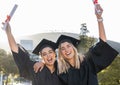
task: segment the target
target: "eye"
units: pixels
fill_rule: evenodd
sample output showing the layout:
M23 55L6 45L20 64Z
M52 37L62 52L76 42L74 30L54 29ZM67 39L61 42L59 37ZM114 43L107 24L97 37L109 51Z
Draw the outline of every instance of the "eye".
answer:
M68 48L72 46L71 45L67 45Z
M51 51L53 50L49 51L50 54L55 52Z
M42 53L42 56L47 56L47 53Z
M63 47L61 47L61 50L64 51L66 49Z

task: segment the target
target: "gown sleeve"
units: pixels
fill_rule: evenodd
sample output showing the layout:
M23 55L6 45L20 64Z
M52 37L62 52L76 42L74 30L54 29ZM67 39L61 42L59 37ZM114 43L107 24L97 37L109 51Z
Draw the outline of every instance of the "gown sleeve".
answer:
M18 53L12 51L13 57L17 66L19 70L20 76L26 78L26 79L30 79L31 81L33 70L33 66L35 62L31 61L29 57L30 55L29 54L22 46L18 45Z
M100 39L100 40L96 45L91 47L88 52L87 55L87 59L91 67L96 70L96 73L100 72L100 71L110 65L115 58L118 54L119 53L105 42L104 41Z

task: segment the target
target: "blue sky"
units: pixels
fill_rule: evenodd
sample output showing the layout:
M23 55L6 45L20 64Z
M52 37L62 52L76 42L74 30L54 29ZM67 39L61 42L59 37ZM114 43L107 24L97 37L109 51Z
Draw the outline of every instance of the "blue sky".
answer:
M97 24L96 17L94 13L94 7L92 1L93 0L0 0L0 22L4 21L6 19L6 15L9 14L14 5L14 4L18 4L18 7L10 22L14 36L20 36L33 34L37 33L52 32L59 32L57 31L76 33L80 33L81 24L86 22L88 30L90 31L89 36L99 37L98 36L98 29ZM103 13L103 17L104 21L105 29L108 40L112 40L115 41L120 42L120 37L118 37L120 33L119 29L120 29L119 21L120 19L120 13L118 9L120 8L119 1L120 0L98 0L102 7L104 11ZM4 31L3 32L1 28L0 30L0 39L1 41L5 41L7 40Z

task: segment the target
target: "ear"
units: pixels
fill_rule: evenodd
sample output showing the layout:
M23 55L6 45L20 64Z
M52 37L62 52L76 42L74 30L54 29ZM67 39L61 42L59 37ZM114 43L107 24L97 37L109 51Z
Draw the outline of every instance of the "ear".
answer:
M39 54L39 58L40 56L43 60L42 56L42 53L40 51Z

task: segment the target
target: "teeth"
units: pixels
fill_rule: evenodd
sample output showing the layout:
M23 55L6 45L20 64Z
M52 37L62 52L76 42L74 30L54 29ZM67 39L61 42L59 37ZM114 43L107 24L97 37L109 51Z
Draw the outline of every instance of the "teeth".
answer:
M48 62L52 62L52 59L48 59Z
M65 53L68 55L70 55L70 53Z

